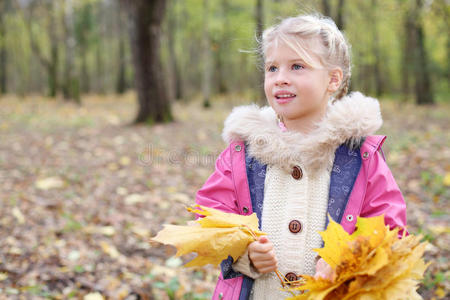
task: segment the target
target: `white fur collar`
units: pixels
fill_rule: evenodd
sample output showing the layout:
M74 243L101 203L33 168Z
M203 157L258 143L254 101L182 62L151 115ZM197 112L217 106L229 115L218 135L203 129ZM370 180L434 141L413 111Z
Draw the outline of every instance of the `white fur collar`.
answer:
M318 127L308 135L297 132L281 131L275 113L271 107L260 107L254 105L235 107L226 120L222 136L226 143L234 141L245 141L248 145L249 154L265 164L280 166L290 173L294 165L300 165L311 173L324 168L328 168L333 164L335 150L344 142L354 148L359 146L366 136L373 134L382 126L382 119L379 104L376 99L365 96L359 92L353 92L332 104L330 103L325 117L318 123Z

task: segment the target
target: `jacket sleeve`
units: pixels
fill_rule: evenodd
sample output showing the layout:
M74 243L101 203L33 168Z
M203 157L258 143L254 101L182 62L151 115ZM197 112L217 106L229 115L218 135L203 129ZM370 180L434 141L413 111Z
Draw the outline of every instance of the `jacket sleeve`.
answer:
M401 237L406 224L406 205L401 192L391 172L384 159L384 156L380 147L379 150L374 152L368 171L368 182L364 201L361 213L361 217L365 217L378 216L384 214L385 224L390 226L391 229L398 227L402 228L399 232L399 237Z
M234 270L241 273L246 275L251 278L255 279L261 276L262 274L258 272L256 268L252 265L250 259L248 255L248 248L245 253L235 262L232 265L233 270Z
M230 147L227 147L218 157L215 164L215 169L202 187L197 193L196 198L196 203L208 207L214 208L225 212L238 213L237 198L232 175ZM224 279L228 279L243 275L241 273L234 271L232 267L233 263L233 258L230 256L221 263L222 275Z
M199 189L196 195L196 203L208 207L217 209L225 212L238 213L237 200L235 188L232 176L231 157L230 147L227 147L218 157L215 164L215 169L200 190Z

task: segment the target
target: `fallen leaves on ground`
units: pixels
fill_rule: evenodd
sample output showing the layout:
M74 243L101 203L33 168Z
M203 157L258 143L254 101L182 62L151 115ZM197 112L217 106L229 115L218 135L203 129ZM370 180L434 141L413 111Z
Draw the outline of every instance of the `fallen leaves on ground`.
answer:
M176 122L151 126L130 126L137 109L135 94L83 96L82 106L38 96L20 97L9 95L0 97L0 202L0 297L34 299L46 298L63 299L82 299L85 294L98 292L106 299L124 299L127 295L167 300L169 292L175 291L176 299L210 299L220 270L210 265L200 268L175 268L170 260L174 253L168 246L150 247L148 239L156 234L162 224L184 224L193 217L184 207L192 204L195 194L214 169L215 159L225 146L220 135L224 120L234 106L244 104L242 95L214 97L208 110L201 109L201 101L172 103ZM448 212L450 208L450 148L450 123L448 119L450 103L439 103L431 107L382 99L384 125L379 133L389 136L383 146L387 161L406 199L409 232L422 233L432 249L426 253L427 260L437 261L428 268L419 292L426 299L445 299L450 290L449 272L450 241ZM113 246L125 259L115 259L102 249L101 241ZM43 185L36 183L49 178L54 178Z

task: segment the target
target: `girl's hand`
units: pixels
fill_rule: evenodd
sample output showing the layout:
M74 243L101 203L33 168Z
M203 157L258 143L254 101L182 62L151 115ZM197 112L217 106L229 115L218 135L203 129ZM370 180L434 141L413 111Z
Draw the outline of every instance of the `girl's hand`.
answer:
M332 280L332 275L333 271L331 267L321 258L317 261L316 266L316 272L314 276L315 279L318 279L320 277L324 279L331 280Z
M256 241L251 243L248 247L249 258L253 265L259 273L268 273L277 270L277 260L275 256L273 245L266 236L262 236Z

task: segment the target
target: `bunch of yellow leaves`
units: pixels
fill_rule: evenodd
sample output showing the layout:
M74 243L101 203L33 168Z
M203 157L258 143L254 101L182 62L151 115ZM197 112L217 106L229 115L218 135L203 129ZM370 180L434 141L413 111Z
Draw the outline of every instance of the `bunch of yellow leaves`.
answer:
M255 213L249 216L245 216L229 213L222 212L218 210L198 205L194 206L201 209L187 208L188 211L192 212L204 217L195 221L194 226L190 226L164 225L164 229L159 232L152 240L160 243L174 245L177 249L177 257L192 252L198 253L197 257L185 265L186 267L199 266L210 264L217 265L230 255L235 261L243 254L244 254L248 244L256 240L258 236L265 235L265 233L258 230L258 219Z
M331 220L326 230L320 234L325 242L324 248L314 250L333 268L331 281L321 278L317 279L306 275L302 276L307 282L303 285L290 290L308 291L305 293L288 299L312 299L316 300L325 299L374 299L422 299L416 292L418 282L422 277L425 270L429 264L425 264L422 258L426 246L426 242L420 243L421 237L410 235L401 239L397 238L399 229L390 230L384 223L384 216L369 218L358 218L355 232L350 235L337 223Z

